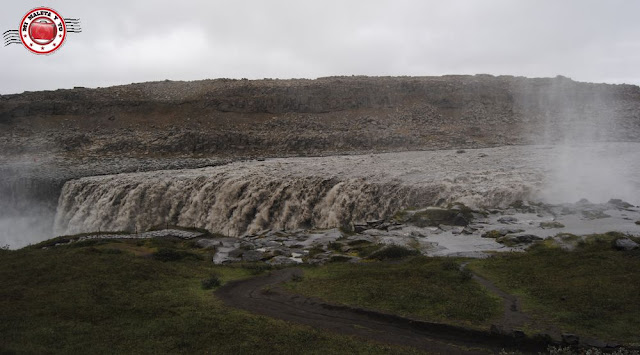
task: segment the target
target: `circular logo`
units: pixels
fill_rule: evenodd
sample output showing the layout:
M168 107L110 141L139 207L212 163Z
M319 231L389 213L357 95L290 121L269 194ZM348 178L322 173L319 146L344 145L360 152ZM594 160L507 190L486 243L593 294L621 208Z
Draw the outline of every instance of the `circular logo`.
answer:
M35 54L49 54L60 48L66 39L67 29L63 18L54 10L50 8L40 7L29 11L23 18L20 24L20 38L25 47Z

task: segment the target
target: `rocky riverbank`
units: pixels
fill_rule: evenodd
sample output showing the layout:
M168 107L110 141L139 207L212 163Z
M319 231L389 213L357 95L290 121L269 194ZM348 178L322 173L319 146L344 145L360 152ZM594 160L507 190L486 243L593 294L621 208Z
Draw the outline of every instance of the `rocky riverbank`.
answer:
M624 250L636 249L640 240L640 208L620 200L613 199L605 203L592 203L586 200L571 204L554 205L519 201L504 209L474 210L458 203L448 208L432 207L416 210L402 210L389 219L368 221L361 224L353 224L349 230L332 229L324 230L305 229L285 230L264 230L234 238L221 236L206 236L200 231L170 229L134 234L91 234L75 237L61 237L46 247L93 239L139 239L168 237L193 240L198 247L212 250L213 262L219 264L235 262L265 262L272 265L285 265L302 263L319 264L330 262L359 262L366 259L390 259L415 254L434 256L455 256L483 258L497 252L524 250L536 242L542 241L570 251L590 234L616 233L615 247Z

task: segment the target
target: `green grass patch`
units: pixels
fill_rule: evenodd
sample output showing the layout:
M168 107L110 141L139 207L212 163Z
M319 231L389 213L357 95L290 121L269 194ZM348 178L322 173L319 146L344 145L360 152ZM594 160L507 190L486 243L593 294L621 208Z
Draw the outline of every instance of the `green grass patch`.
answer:
M256 271L245 267L215 266L209 259L183 258L169 262L156 261L148 252L159 249L156 241L149 240L142 242L133 240L80 247L62 246L46 249L25 248L17 251L1 251L0 264L0 335L0 353L90 353L94 354L133 353L210 353L214 354L333 353L375 354L412 352L408 349L379 345L252 314L226 307L209 291L202 288L216 287L217 282L203 284L203 280L211 281L212 275L222 284L231 280L249 277ZM180 252L197 253L201 251L185 249L184 241L161 241L162 248L173 248ZM138 250L147 255L137 256Z
M372 253L368 258L371 259L379 260L400 259L405 258L411 256L419 255L421 253L416 250L412 250L402 246L394 245L390 245Z
M355 264L328 264L324 266L306 269L304 279L298 282L286 284L291 291L312 297L318 297L330 302L372 309L430 321L475 327L488 328L491 323L501 312L501 301L491 295L481 286L471 279L471 275L467 272L460 271L458 263L446 258L435 258L417 257L400 262L375 262Z
M544 326L551 325L564 331L603 339L636 344L640 343L640 260L640 251L615 251L612 246L613 242L622 235L616 232L589 236L577 243L575 251L568 251L543 243L536 244L526 253L497 254L489 259L475 261L468 266L506 291L521 296L525 311L533 316L537 324ZM567 239L572 240L578 237L566 235Z
M58 237L46 240L42 242L35 244L27 246L26 248L36 249L40 249L45 248L54 247L58 244L66 244L71 241L75 241L82 237L98 235L127 235L131 233L120 231L115 231L111 232L107 231L105 232L84 233L78 234ZM86 240L82 243L93 241L91 240ZM95 241L101 241L96 239Z
M352 248L351 251L355 252L359 257L364 258L368 257L383 247L383 245L371 243L367 244L360 244Z
M192 253L188 251L181 250L177 250L172 248L167 248L163 247L158 249L154 254L153 252L153 258L157 260L164 261L177 261L189 258L199 260L203 259L199 255Z

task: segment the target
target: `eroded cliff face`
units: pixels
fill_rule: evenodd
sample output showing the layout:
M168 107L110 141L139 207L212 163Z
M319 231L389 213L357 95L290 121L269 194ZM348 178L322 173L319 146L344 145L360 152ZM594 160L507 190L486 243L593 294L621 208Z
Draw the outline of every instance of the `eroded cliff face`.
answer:
M196 155L239 157L309 155L402 150L485 147L563 139L559 125L579 126L606 119L616 123L601 139L636 140L640 137L640 88L634 86L579 83L566 78L527 79L518 77L477 75L473 76L413 77L335 77L312 80L210 80L191 82L155 82L100 89L79 89L0 96L0 146L5 153L48 151L74 155L110 155L127 156Z

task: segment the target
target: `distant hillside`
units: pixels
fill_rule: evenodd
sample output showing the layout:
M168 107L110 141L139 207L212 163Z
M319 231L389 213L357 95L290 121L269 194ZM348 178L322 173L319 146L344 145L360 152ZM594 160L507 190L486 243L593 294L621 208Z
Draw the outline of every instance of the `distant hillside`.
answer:
M521 77L477 75L473 76L412 77L332 77L313 80L237 80L223 79L188 82L158 82L94 89L81 88L0 96L0 149L6 154L33 152L63 153L72 155L162 156L189 155L231 157L302 155L319 155L339 153L475 147L559 141L569 135L585 135L587 139L636 141L640 139L640 88L636 86L581 83L563 77L530 79Z

